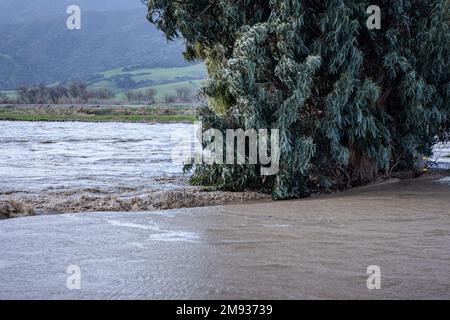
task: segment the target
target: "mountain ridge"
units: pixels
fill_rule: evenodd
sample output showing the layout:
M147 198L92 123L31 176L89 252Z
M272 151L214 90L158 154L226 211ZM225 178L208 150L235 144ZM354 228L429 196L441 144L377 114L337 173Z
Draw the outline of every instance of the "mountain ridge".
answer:
M99 0L95 0L90 2L80 1L80 7L84 2L86 9L82 9L82 25L81 30L67 30L66 25L67 15L64 9L60 15L61 10L50 9L44 13L37 10L38 14L28 21L22 21L21 16L13 23L0 22L0 90L14 89L21 85L27 85L41 83L48 84L69 79L79 79L105 70L134 65L139 65L150 68L163 67L179 67L188 65L182 55L184 48L183 42L168 42L162 34L146 20L146 10L138 0L138 4L127 5L124 1L113 0L117 7L109 5L98 11L94 10L101 8ZM72 1L63 0L57 3L59 8ZM49 0L35 0L39 3L49 3ZM9 0L0 0L0 5L5 4ZM28 12L29 7L23 12Z

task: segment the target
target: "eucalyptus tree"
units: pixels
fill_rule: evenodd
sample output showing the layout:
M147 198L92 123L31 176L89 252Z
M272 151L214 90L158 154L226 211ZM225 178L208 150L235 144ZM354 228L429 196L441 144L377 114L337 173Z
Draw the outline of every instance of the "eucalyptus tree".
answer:
M186 43L185 59L205 61L209 76L202 90L208 104L199 110L199 116L206 126L223 130L228 128L279 129L281 154L279 173L270 177L260 176L261 165L197 165L191 182L228 190L256 189L273 194L274 198L281 199L305 196L318 189L345 188L372 181L382 176L388 176L398 170L414 169L414 163L419 155L430 155L434 144L439 140L446 140L449 131L450 99L450 54L449 5L447 0L398 1L378 0L148 0L148 17L170 40L182 38ZM372 8L379 8L379 27L371 28L368 19L374 19Z

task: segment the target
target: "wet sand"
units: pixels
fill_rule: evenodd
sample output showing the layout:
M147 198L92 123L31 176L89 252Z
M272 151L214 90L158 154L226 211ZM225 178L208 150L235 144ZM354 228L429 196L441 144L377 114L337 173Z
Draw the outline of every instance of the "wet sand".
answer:
M138 213L87 213L29 217L0 221L0 299L83 299L94 298L117 299L406 299L450 299L450 179L434 174L413 180L398 181L365 187L334 195L295 201L262 203ZM66 270L69 265L77 265L82 269L81 290L70 291L66 287ZM374 264L381 268L381 290L368 290L366 268Z

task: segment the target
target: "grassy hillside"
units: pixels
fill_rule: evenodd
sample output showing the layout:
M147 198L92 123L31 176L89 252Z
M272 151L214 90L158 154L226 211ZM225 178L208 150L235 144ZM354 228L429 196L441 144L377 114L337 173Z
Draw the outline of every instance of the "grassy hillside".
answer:
M190 88L193 92L197 92L202 82L206 77L206 70L203 64L192 65L192 66L172 68L132 68L128 67L109 70L100 73L92 77L86 81L89 89L101 89L105 88L114 92L117 99L125 99L124 91L143 91L149 88L155 89L156 93L155 99L162 102L167 95L176 95L176 89L180 87ZM130 87L122 85L123 79L128 79L132 81Z
M13 99L17 98L17 94L15 90L3 90L5 91L0 91L0 94L4 94L7 98L12 99Z
M164 68L153 68L127 67L109 70L100 73L83 79L91 88L107 88L117 93L130 89L136 89L170 84L186 82L205 79L206 75L206 70L203 64L198 64L184 67ZM125 78L130 79L134 82L134 85L126 86L121 83Z
M135 79L146 80L156 80L154 81L170 79L186 76L205 77L205 67L201 64L193 65L184 67L164 68L155 68L151 69L147 68L136 68L127 71L126 68L118 68L99 73L106 77L111 77L127 73L131 74Z

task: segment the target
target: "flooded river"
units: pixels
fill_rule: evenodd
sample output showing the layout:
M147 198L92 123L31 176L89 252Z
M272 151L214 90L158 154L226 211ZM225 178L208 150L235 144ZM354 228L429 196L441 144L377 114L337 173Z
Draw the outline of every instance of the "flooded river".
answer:
M112 191L116 187L130 187L134 188L148 186L150 181L155 184L154 178L173 178L182 176L182 167L171 163L171 152L175 144L171 137L183 139L183 133L192 131L188 124L162 124L94 123L70 122L61 123L49 122L0 122L0 192L18 192L31 193L51 190L96 189L103 191ZM163 187L171 187L171 183L165 183Z
M171 155L176 146L189 144L195 132L193 125L184 124L103 123L61 122L12 122L2 121L0 127L0 219L2 211L1 201L12 201L4 211L14 213L39 214L96 211L140 211L199 206L263 198L265 196L253 193L239 194L233 193L203 192L199 189L187 185L180 164L173 163Z
M142 189L152 187L156 189L168 189L177 188L184 184L182 180L182 166L172 163L171 156L173 148L182 141L187 142L194 132L193 125L184 124L100 123L65 122L16 122L0 121L0 195L41 193L48 191L72 191L87 190L99 193L123 191L125 189ZM450 167L450 145L438 145L434 159L440 167Z
M182 170L182 165L172 162L173 149L181 144L189 145L195 131L193 125L185 124L104 123L62 122L15 122L1 121L0 129L0 216L15 216L37 214L106 211L142 211L201 206L248 200L260 200L267 196L254 193L210 193L187 185ZM434 159L434 167L450 168L450 145L437 145Z
M7 200L12 208L30 208L34 214L47 213L82 212L77 214L45 215L0 221L0 299L323 299L450 299L450 192L448 175L433 173L414 180L392 181L327 196L296 201L247 203L243 205L213 206L221 203L252 198L251 194L206 193L186 185L183 181L181 167L170 162L172 146L189 135L190 126L179 124L158 125L113 123L98 124L84 123L46 123L0 122L0 202ZM380 290L367 290L367 268L372 265L379 266L382 277ZM67 286L68 276L67 271L72 265L80 269L80 290L72 290ZM448 146L437 146L437 165L445 168L450 162ZM159 211L153 210L201 206L209 207Z

